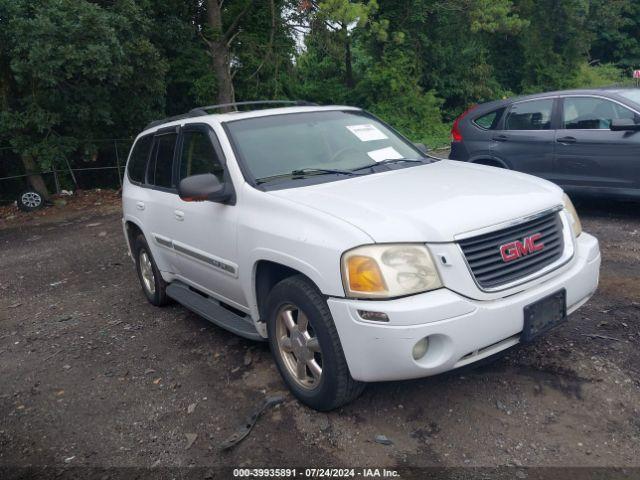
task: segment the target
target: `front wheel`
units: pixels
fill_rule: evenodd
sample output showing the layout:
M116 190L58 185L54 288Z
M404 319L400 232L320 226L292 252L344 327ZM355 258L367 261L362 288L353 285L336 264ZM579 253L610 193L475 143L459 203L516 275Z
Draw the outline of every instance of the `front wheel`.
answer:
M348 403L360 395L364 388L364 384L353 379L350 375L335 325L325 299L312 282L302 275L297 275L285 279L276 285L269 294L267 323L270 347L280 373L292 392L300 401L317 410L328 411Z

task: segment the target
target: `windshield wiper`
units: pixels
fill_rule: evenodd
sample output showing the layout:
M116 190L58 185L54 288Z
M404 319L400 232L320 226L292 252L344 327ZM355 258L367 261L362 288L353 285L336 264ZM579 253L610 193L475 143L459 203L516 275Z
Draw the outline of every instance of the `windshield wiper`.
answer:
M359 175L349 170L336 169L314 168L302 168L304 169L299 169L291 171L291 175L296 177L301 176L308 174L334 174L355 175Z
M304 168L302 169L297 169L290 172L256 179L256 184L262 184L275 179L291 177L293 179L297 179L304 178L309 175L328 174L339 174L353 176L362 175L349 170L334 169L314 168Z
M358 167L351 171L356 171L368 168L371 168L380 165L387 165L391 164L404 162L411 163L424 163L426 159L409 159L402 158L398 159L388 159Z

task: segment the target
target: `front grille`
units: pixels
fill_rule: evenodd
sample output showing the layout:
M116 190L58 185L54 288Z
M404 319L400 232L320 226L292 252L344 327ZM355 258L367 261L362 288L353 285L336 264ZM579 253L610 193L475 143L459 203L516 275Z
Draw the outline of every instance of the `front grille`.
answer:
M459 241L461 247L471 271L480 287L484 289L491 289L502 286L533 274L559 259L563 253L564 245L561 220L558 212L552 212L525 222L492 232ZM545 248L521 256L508 262L503 261L500 248L505 244L516 241L522 242L526 238L539 233L541 238L535 243L543 243Z

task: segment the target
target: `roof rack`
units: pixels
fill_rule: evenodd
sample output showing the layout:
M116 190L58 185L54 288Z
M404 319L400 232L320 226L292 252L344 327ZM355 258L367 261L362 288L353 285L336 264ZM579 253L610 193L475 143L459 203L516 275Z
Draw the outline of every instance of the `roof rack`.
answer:
M153 121L146 125L145 130L173 121L207 115L209 110L216 110L224 108L233 107L237 111L237 106L270 105L274 105L311 106L319 105L316 103L298 100L293 101L287 100L263 100L261 101L249 101L235 102L198 107L194 108L187 113Z

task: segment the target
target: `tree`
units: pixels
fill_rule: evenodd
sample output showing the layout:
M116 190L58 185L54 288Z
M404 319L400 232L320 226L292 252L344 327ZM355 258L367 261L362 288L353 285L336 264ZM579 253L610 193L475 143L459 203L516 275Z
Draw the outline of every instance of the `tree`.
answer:
M202 37L208 47L212 60L212 67L217 83L217 102L222 104L235 102L235 93L233 84L231 44L239 33L240 23L253 5L253 0L247 0L231 14L227 25L223 20L223 0L207 0L207 22L208 28L202 33Z
M108 9L86 2L69 2L62 0L43 0L36 3L24 0L0 0L1 57L3 109L0 115L0 137L8 138L13 150L20 155L26 172L31 174L55 165L62 158L76 151L92 152L96 149L93 140L116 134L131 134L144 122L157 115L163 108L165 64L154 47L143 34L148 26L133 0L117 1ZM47 196L46 186L39 175L30 175L32 186Z
M302 27L309 27L309 35L316 42L316 46L338 59L337 63L342 65L342 73L344 84L348 89L352 89L355 85L352 48L354 34L359 30L369 26L380 31L384 30L379 24L370 22L372 14L378 9L377 0L369 0L367 2L344 0L309 1L301 2L301 13L298 17L298 22L303 22Z

